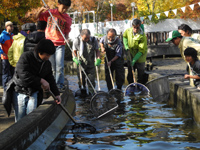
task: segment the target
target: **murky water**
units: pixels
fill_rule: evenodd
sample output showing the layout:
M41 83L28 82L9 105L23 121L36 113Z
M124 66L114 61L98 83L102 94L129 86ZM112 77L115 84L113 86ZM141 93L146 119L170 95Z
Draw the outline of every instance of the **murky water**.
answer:
M51 150L57 150L61 149L66 150L78 149L83 150L91 149L92 150L96 149L101 150L116 150L120 149L127 150L161 150L165 149L170 150L195 150L200 149L200 127L197 126L192 119L179 113L174 109L168 106L167 104L155 102L151 97L145 98L135 98L131 99L128 97L124 97L124 99L119 103L119 107L115 113L111 115L105 117L98 120L92 120L92 113L91 113L88 100L86 100L76 97L77 106L75 119L79 122L83 122L88 123L92 125L97 128L97 133L93 134L86 133L78 134L73 134L69 129L73 123L69 124L63 129L61 133L48 149ZM76 76L67 76L70 86L69 84L71 90L75 91L78 89ZM100 81L102 91L107 91L106 85L105 81Z

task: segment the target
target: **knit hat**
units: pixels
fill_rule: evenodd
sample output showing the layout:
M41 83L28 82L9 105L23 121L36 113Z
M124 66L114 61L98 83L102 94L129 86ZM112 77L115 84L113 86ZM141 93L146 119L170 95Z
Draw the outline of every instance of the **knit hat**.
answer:
M21 27L23 31L29 31L27 30L33 31L37 28L36 27L35 23L25 23L27 24L23 24Z
M180 37L181 37L181 34L176 30L169 32L169 36L167 40L165 41L168 42L175 38Z
M10 21L6 21L8 22L5 22L5 27L10 26L8 25L12 25L14 24Z

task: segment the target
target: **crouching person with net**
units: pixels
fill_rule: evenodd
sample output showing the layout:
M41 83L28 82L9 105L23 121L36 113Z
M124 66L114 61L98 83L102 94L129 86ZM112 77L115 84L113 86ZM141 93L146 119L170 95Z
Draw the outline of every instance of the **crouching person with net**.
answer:
M60 94L56 85L56 84L52 71L51 64L49 60L50 56L54 54L55 53L55 49L54 45L52 41L47 39L42 39L36 46L34 50L35 51L29 51L22 54L17 64L15 69L15 73L13 77L13 81L15 85L13 95L13 105L15 112L15 119L16 123L18 121L25 116L30 113L41 103L43 98L39 96L42 92L41 87L45 90L49 91L51 89L54 94L56 98L55 102L59 105L61 101Z
M123 46L120 40L116 35L116 30L112 28L107 31L107 35L103 37L100 41L101 50L103 53L106 52L105 57L105 73L107 85L107 87L109 91L114 90L114 89L120 91L124 82L124 68L123 63L124 65L124 60L122 54ZM115 70L115 77L116 81L117 89L115 89L113 80L113 73Z
M81 32L80 36L76 38L73 42L73 49L75 56L73 56L73 60L77 65L77 72L79 80L79 87L82 91L82 88L86 89L86 78L84 73L82 72L79 64L81 64L81 65L86 73L94 88L95 86L95 64L96 66L100 65L101 61L100 57L100 53L98 49L98 43L96 38L90 36L90 31L87 29L83 29ZM90 84L89 82L88 84L87 82L89 95L93 95L94 94L94 90ZM95 53L97 58L97 59L95 63L94 64Z

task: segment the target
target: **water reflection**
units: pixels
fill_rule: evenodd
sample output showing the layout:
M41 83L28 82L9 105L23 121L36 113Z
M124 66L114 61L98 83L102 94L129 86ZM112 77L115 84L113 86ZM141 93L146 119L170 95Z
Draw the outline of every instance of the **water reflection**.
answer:
M151 97L139 97L130 99L129 97L125 97L120 101L118 101L119 106L117 110L114 114L104 117L98 120L92 120L93 116L90 110L89 103L83 99L76 97L77 107L75 119L80 122L85 122L91 124L97 128L97 134L87 134L89 133L79 134L75 135L69 130L70 124L65 127L62 132L58 137L48 149L68 149L79 149L84 150L92 149L90 150L98 149L111 149L116 150L120 149L130 150L134 149L141 150L160 150L162 149L173 150L180 149L193 150L200 149L200 129L194 122L191 118L189 118L183 114L179 114L176 110L163 103L154 102ZM69 80L70 88L71 90L76 91L78 88L76 76L66 76ZM106 85L105 81L101 81L101 86L102 90L106 91Z

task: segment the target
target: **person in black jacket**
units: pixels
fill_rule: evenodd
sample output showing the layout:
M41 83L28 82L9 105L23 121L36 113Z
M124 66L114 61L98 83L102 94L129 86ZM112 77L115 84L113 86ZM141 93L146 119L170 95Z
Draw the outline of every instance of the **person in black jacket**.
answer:
M33 51L38 42L42 39L45 38L45 31L47 24L47 22L45 21L38 21L37 24L36 29L38 30L33 32L29 34L28 34L24 42L24 52L29 51Z
M53 43L51 40L43 39L36 45L34 51L29 51L22 54L17 64L15 69L15 73L13 78L15 85L13 97L13 104L15 112L15 119L16 123L18 121L23 117L31 112L37 107L38 103L38 96L40 90L41 92L41 87L46 91L51 90L54 94L58 100L58 101L55 102L59 105L61 101L60 94L56 85L53 75L50 61L49 60L50 56L55 53L55 48Z

